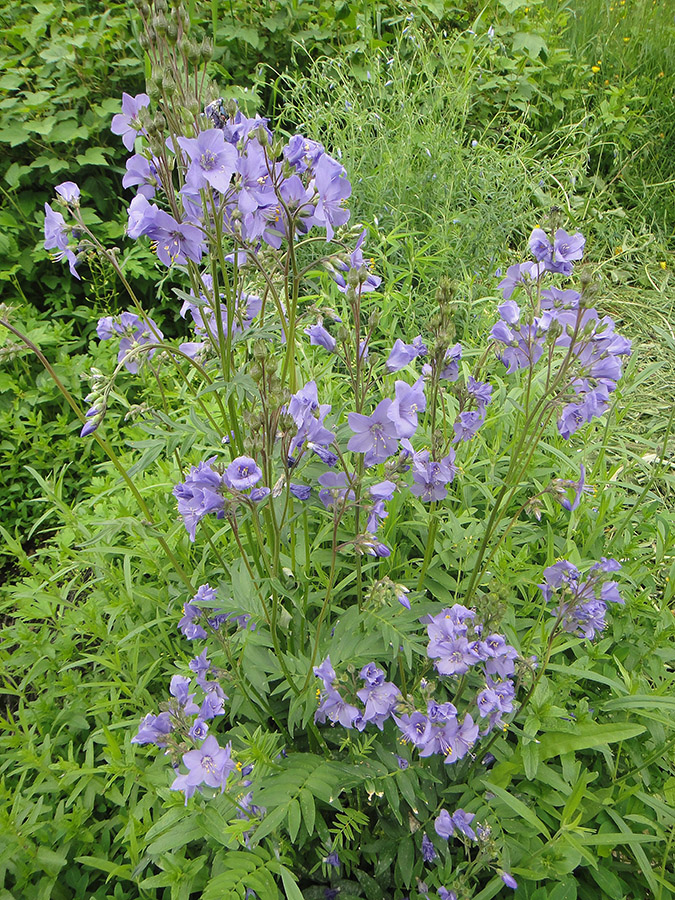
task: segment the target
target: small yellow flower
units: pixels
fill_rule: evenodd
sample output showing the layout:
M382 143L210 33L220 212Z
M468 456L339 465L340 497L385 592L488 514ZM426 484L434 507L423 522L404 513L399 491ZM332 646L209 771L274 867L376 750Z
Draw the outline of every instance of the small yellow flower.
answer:
M630 36L629 38L628 36L623 38L623 41L626 43L630 41Z
M665 135L665 133L663 132L661 132L660 135L659 135L661 139L664 139Z
M667 268L667 264L666 261L661 261L659 264L661 269L664 270Z
M621 254L623 252L623 248L620 246L619 246L614 249L614 254L617 255Z
M604 83L605 85L609 85L609 79L605 79Z
M598 60L596 64L599 66L603 65L602 64L602 61L600 60Z
M663 78L665 75L666 74L662 71L658 73L658 78Z
M597 66L592 66L591 69L592 72L596 74L599 72L600 72L600 68Z

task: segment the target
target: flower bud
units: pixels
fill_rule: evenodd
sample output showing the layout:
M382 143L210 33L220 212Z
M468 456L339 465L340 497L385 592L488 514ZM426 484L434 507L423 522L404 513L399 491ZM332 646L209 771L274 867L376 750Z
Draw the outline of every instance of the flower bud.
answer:
M354 269L350 269L347 274L346 280L348 284L353 287L357 287L361 282L358 271Z
M249 373L254 382L258 383L262 380L263 374L263 368L259 362L254 361L249 368Z
M269 354L269 347L266 341L256 341L253 348L253 353L254 359L260 362L264 361L268 358Z
M208 38L204 38L201 43L200 50L200 60L203 64L207 62L212 58L213 52L213 45L212 41Z
M188 40L185 47L185 51L188 62L194 65L198 65L200 61L200 46L193 41Z

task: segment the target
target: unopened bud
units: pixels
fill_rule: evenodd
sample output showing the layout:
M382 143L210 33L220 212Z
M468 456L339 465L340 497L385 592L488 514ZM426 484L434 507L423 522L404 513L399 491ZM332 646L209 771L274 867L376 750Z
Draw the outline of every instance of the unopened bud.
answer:
M348 284L353 287L359 286L360 280L358 271L354 269L350 269L347 274L346 280Z
M213 44L209 38L205 38L201 43L200 50L200 58L201 62L207 62L211 59L213 52Z
M256 341L253 349L253 353L254 359L260 362L266 360L269 355L269 349L268 344L264 341Z

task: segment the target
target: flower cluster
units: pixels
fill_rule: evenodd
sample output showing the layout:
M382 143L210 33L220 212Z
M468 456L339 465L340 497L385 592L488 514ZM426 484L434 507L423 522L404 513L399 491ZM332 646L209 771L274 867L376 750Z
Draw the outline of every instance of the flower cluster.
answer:
M192 678L175 674L170 681L170 699L161 705L159 715L149 713L144 717L132 742L138 744L154 744L172 755L176 776L170 788L184 792L186 802L201 787L226 789L230 774L239 768L232 758L231 743L221 748L215 736L209 734L209 721L225 714L225 703L228 699L220 684L221 671L212 665L205 649L188 663L194 678L196 690L192 690ZM225 613L215 606L217 591L206 584L200 587L196 594L183 608L183 616L178 624L179 629L189 640L206 638L208 633L201 623L207 624L210 631L217 631L226 623L233 623L242 628L249 626L250 616ZM265 812L252 805L252 793L243 798L240 812L243 817ZM177 759L181 758L188 773L179 774ZM250 786L251 781L243 781L243 787Z
M189 311L198 341L182 343L179 349L193 359L204 352L210 345L218 352L220 348L220 333L224 335L241 333L251 327L254 319L261 313L262 301L258 296L239 291L234 303L234 319L231 330L228 324L227 308L224 295L220 295L220 329L218 323L218 313L213 296L213 280L210 274L202 274L203 292L200 292L198 300L194 300L194 293L184 301L180 311L181 318L185 318Z
M601 317L595 309L587 307L584 296L575 290L550 286L542 289L542 278L547 273L559 274L565 277L572 275L574 262L582 258L585 240L581 234L569 235L559 228L552 243L542 229L535 229L530 239L530 248L536 261L511 266L500 284L505 300L498 308L500 318L493 327L491 336L502 348L498 354L509 373L525 368L533 368L546 352L551 380L552 355L555 349L564 351L560 371L552 380L557 389L555 398L562 408L558 423L559 433L567 440L582 425L603 414L609 406L609 398L622 374L622 357L631 356L631 341L614 332L615 324L609 316ZM530 298L525 310L510 297L519 286Z
M482 637L481 626L473 624L476 612L458 604L433 616L425 617L429 639L427 654L432 659L439 674L446 677L463 676L480 664L484 671L484 682L478 685L474 706L468 703L463 718L454 703L433 697L433 689L425 682L426 711L422 712L415 708L413 697L404 698L396 685L385 680L385 672L371 662L359 672L365 685L354 693L364 708L346 700L340 692L336 674L328 656L313 672L322 682L323 688L318 691L320 702L315 714L315 721L322 724L327 721L348 728L364 729L371 722L381 730L390 717L399 729L401 742L414 746L422 758L437 754L443 756L445 764L452 764L466 756L479 737L487 735L496 727L503 725L503 716L512 712L515 688L512 678L518 653L501 634L492 634ZM486 721L483 730L473 716Z
M325 228L328 241L333 239L335 228L347 223L349 212L344 205L352 191L343 166L324 151L321 145L295 134L278 155L272 153L273 137L263 117L248 118L237 110L232 118L221 114L222 101L207 106L206 114L213 126L200 131L193 137L179 136L169 141L169 149L183 174L182 186L175 193L179 218L149 202L160 183L166 192L170 185L163 183L160 163L145 146L127 162L126 187L138 186L138 193L130 205L128 233L130 237L148 236L155 244L158 257L165 265L185 264L188 259L198 263L206 249L204 234L208 232L212 214L217 213L225 231L230 233L248 253L257 254L261 241L276 249L294 233L305 234L314 226ZM115 117L116 133L122 133L128 149L132 149L134 138L144 130L138 126L138 112L146 103L145 95L125 99L128 109L125 116ZM344 271L364 267L359 243ZM372 280L366 289L372 289Z
M118 363L123 364L130 373L136 374L142 361L141 354L135 352L145 344L161 342L163 338L163 334L155 322L149 317L142 318L132 311L126 311L118 316L106 316L99 319L96 330L98 338L102 341L110 340L115 335L120 336L118 356ZM156 349L152 348L142 355L150 359L154 356Z
M266 487L254 488L262 477L262 472L253 458L244 456L236 457L222 472L213 466L216 456L191 468L184 482L175 485L173 492L178 501L178 510L183 519L191 541L195 540L197 524L207 515L213 513L218 518L223 518L225 514L225 491L229 492L233 497L258 502L270 494L270 489Z
M544 570L544 583L539 585L546 603L556 599L559 605L552 610L552 614L560 621L565 631L577 634L581 637L591 640L605 629L607 623L605 618L608 603L625 603L619 593L618 583L613 580L607 580L607 576L621 569L621 565L614 559L602 557L600 562L593 565L584 581L576 566L566 560L562 560Z
M71 274L80 280L80 276L76 270L78 259L77 254L79 242L77 228L66 224L64 217L60 212L54 210L49 204L44 203L45 216L44 225L45 249L57 251L50 257L56 262L65 259L68 263ZM69 181L58 185L55 189L61 203L70 210L79 207L80 189L75 183Z

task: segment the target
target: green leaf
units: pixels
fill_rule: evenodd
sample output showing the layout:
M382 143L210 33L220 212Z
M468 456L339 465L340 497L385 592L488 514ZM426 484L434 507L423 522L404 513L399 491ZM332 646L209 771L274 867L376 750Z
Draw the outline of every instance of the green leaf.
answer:
M301 823L301 808L299 803L297 800L293 800L290 804L288 810L288 830L291 841L295 843Z
M675 697L644 694L636 694L623 697L611 699L602 705L602 709L606 711L635 709L636 710L644 709L649 710L666 710L675 712Z
M512 13L525 6L529 4L531 0L499 0L500 4L510 13Z
M288 900L303 900L302 894L292 873L283 865L279 865L279 871L281 875L285 893Z
M487 789L493 793L501 800L512 810L516 812L519 816L528 822L540 833L550 840L551 836L549 830L544 824L527 805L504 789L484 779L483 783Z
M407 887L411 885L413 874L413 867L415 852L414 842L411 836L406 836L400 842L398 851L396 864L401 880Z
M77 155L76 160L79 165L96 165L107 166L108 162L105 156L102 148L96 147L88 147L84 154Z
M529 32L519 32L514 35L512 50L514 54L520 51L525 51L528 55L534 59L538 57L542 51L548 52L548 48L546 42L540 35Z
M628 723L604 724L589 723L577 726L576 732L549 732L541 736L539 750L540 759L545 760L552 757L587 749L597 749L608 744L632 739L645 732L645 727Z
M316 809L315 809L314 798L309 790L303 788L299 795L299 800L305 826L307 833L311 836L314 830Z

